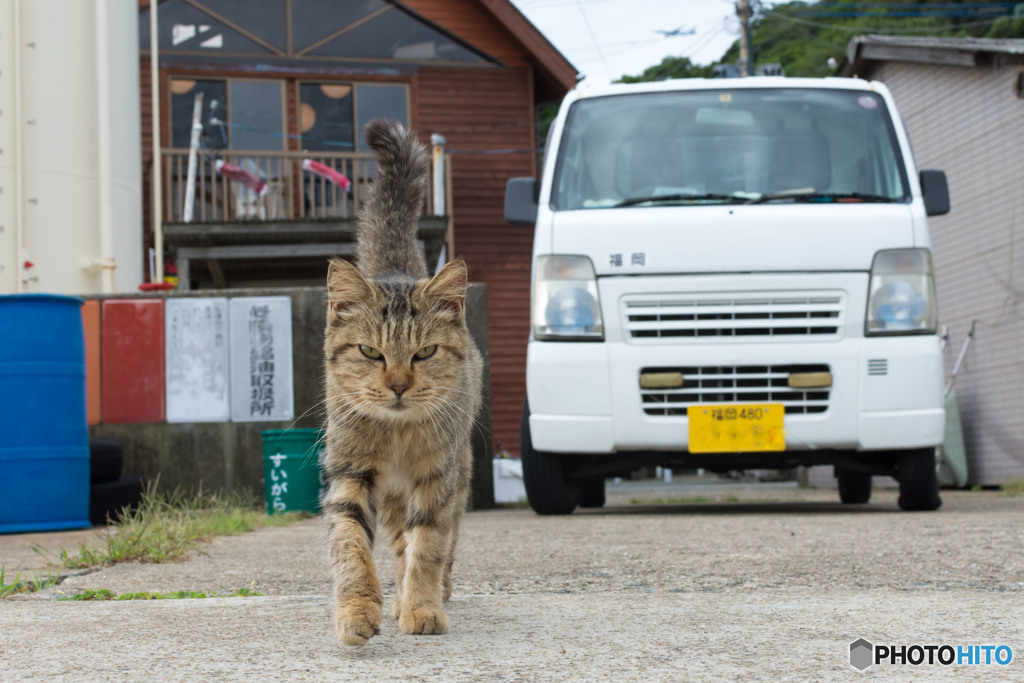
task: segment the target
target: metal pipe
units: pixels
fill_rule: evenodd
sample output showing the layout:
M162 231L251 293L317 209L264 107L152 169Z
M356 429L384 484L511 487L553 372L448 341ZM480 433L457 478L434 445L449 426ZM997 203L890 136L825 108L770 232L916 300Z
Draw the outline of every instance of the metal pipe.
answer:
M200 137L203 127L201 121L201 115L204 96L202 92L195 94L187 172L186 190L183 213L183 222L188 223L192 222L194 207L197 154Z
M160 107L158 49L159 37L157 23L158 0L150 0L150 41L151 99L151 111L153 131L152 143L153 147L152 198L151 204L153 214L156 272L151 274L153 282L163 282L163 270L164 256L162 226L162 169L160 149Z
M15 262L16 266L16 282L15 291L20 293L25 291L25 235L23 206L24 200L24 175L22 113L22 62L21 57L22 43L21 6L22 0L14 0L13 6L14 16L13 26L14 116L14 134L13 138L15 155L14 192L16 244Z
M104 293L114 293L114 271L117 266L113 251L112 200L111 144L110 123L110 107L108 21L107 0L96 0L95 32L97 49L97 106L98 132L97 136L99 187L100 257L99 267L102 271L101 286Z
M446 213L445 198L445 162L444 147L446 140L443 135L435 133L431 135L431 139L433 156L433 215L438 216L444 216Z

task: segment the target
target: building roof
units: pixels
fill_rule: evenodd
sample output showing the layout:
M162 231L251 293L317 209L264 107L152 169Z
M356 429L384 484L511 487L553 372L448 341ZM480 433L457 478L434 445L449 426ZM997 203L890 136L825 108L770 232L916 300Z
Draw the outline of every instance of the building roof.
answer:
M1024 39L1004 39L865 35L853 37L848 44L845 58L839 66L836 75L845 77L866 76L872 62L891 61L923 63L969 67L1005 62L1024 63Z
M544 99L560 99L564 93L574 87L578 79L578 71L566 58L515 6L510 0L469 0L479 7L510 35L513 40L521 46L538 70L538 90ZM429 15L416 12L401 0L384 0L409 12L430 20ZM147 9L152 0L138 0L139 10Z
M579 72L516 7L510 0L475 0L482 6L522 45L535 60L537 66L543 76L556 82L566 90L573 89L578 79Z

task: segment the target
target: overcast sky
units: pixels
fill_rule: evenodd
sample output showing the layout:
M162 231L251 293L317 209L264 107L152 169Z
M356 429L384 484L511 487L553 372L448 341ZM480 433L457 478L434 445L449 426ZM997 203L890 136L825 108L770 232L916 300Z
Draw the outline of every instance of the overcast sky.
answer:
M687 56L695 63L706 64L718 59L738 37L738 25L733 0L511 0L520 10L581 73L594 80L614 80L625 74L636 75L648 67L660 63L665 56ZM663 36L657 30L672 31L676 29L686 32L695 29L691 35Z

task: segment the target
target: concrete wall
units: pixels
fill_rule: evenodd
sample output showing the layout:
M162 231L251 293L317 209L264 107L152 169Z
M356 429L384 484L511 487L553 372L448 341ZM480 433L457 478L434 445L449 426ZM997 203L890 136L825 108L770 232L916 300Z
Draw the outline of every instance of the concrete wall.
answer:
M253 289L211 290L163 295L167 297L194 297L290 296L292 303L292 331L295 420L291 422L232 422L188 424L147 423L125 424L101 424L90 428L90 434L114 437L122 441L125 457L125 471L139 474L149 481L159 479L160 489L167 491L176 488L236 491L245 490L264 496L261 429L318 428L323 425L323 345L326 310L326 288L289 288L284 289ZM467 298L467 314L469 329L485 359L484 405L473 433L474 471L472 505L476 508L493 507L491 414L486 287L472 283ZM155 298L152 293L134 298Z

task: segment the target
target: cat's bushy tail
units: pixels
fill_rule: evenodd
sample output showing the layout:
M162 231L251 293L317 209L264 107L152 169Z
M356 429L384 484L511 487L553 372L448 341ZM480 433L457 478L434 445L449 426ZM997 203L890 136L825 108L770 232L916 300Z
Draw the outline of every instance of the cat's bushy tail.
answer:
M367 277L404 273L417 278L427 278L428 271L416 237L417 227L425 192L429 163L427 151L414 134L399 123L383 119L374 119L365 126L367 143L377 156L375 175L360 212L357 245L357 261L359 270Z

